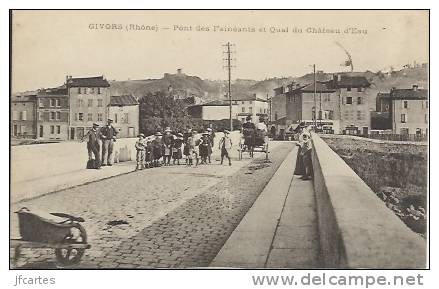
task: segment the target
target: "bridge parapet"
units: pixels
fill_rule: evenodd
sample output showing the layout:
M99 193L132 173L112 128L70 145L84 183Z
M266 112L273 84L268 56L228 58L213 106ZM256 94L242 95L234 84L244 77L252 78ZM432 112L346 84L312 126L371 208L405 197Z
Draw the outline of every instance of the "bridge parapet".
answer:
M391 211L385 205L353 170L316 134L312 133L314 147L313 152L314 189L315 191L318 215L321 255L322 261L325 267L338 268L400 268L409 269L426 267L426 241L420 236L412 231Z

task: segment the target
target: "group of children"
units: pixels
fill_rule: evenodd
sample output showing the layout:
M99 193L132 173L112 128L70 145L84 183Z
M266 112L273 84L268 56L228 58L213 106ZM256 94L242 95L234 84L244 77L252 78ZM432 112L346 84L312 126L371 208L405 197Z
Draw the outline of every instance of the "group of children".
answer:
M180 165L180 161L185 155L185 163L188 167L193 165L197 166L201 159L201 164L211 163L212 148L214 144L214 139L215 135L214 131L210 128L203 132L201 138L197 138L195 130L188 129L184 134L180 132L174 133L168 126L164 131L164 135L160 132L155 133L154 139L146 139L144 134L139 134L135 147L137 152L136 157L136 170L162 166L170 166L172 157L172 164Z

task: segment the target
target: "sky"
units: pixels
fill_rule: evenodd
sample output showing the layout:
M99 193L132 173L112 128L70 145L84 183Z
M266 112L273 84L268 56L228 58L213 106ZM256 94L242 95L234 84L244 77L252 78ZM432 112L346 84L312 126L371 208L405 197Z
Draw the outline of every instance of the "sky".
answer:
M348 59L345 53L336 43L340 43L352 56L355 71L378 71L392 66L398 68L415 61L419 63L428 62L429 32L428 11L376 11L162 11L55 11L21 11L13 11L12 26L12 91L16 92L63 85L67 74L75 77L103 75L109 80L160 78L167 72L173 73L178 68L182 68L184 73L214 80L227 78L227 72L224 68L224 44L228 42L235 44L232 48L235 67L232 71L232 78L261 80L269 77L299 76L312 71L312 64L316 64L316 69L331 72L349 70L339 65ZM222 31L219 27L249 30L254 32ZM319 29L338 33L310 33ZM363 33L351 33L350 27ZM122 29L107 29L109 27Z

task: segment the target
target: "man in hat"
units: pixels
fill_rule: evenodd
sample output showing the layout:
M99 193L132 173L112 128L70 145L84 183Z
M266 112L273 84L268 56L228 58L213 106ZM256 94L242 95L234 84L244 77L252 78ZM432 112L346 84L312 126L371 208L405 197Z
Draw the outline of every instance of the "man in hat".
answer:
M172 150L172 151L173 162L174 166L177 160L177 165L180 165L180 160L182 157L182 152L183 138L183 134L178 132L174 140L174 144Z
M164 165L169 167L172 154L172 149L174 142L174 138L172 134L171 135L171 131L170 127L166 127L165 131L165 135L163 137L163 147Z
M87 166L87 168L91 168L100 169L101 167L99 152L100 152L100 145L99 141L100 137L100 134L98 130L99 125L97 123L93 123L93 127L82 137L81 141L85 141L85 138L88 138L87 144L88 156L89 160Z
M232 147L232 141L230 137L229 136L230 132L228 130L224 130L224 135L221 139L219 143L219 148L221 152L221 164L222 166L224 157L228 157L227 158L229 162L229 166L231 166L231 160L230 155Z
M145 168L144 162L145 160L145 155L146 147L144 142L145 136L142 132L138 135L138 139L135 144L136 152L136 162L137 162L136 166L136 170L141 170Z
M113 121L112 119L108 119L107 123L108 124L101 129L102 141L102 166L112 166L113 160L112 161L114 143L118 132L117 131L112 125Z

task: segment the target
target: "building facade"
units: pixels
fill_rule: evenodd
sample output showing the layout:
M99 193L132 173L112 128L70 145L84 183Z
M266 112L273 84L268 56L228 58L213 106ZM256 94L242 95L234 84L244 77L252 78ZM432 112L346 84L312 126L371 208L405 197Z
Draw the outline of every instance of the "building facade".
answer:
M234 118L239 120L244 123L247 116L251 116L253 121L253 122L257 122L261 116L265 118L268 116L268 100L257 97L256 94L241 94L233 95L232 93L232 103L236 108L233 114Z
M113 125L119 132L117 137L122 138L136 137L139 132L139 103L136 98L131 95L123 95L121 96L111 96L109 107L109 118L113 119Z
M37 139L46 139L67 140L69 131L69 100L66 86L56 88L44 89L39 90L36 96L37 99L36 104L36 117Z
M419 89L417 85L413 85L412 89L392 89L390 93L391 109L390 116L392 123L393 134L405 134L428 135L429 107L428 94L428 90L424 89Z
M69 139L81 139L87 131L91 128L93 123L97 123L101 126L105 124L109 116L110 94L108 81L103 76L82 78L73 78L68 76L66 80L66 85L68 90L70 111L69 122Z
M340 74L334 75L332 80L326 82L327 88L336 90L339 99L340 115L340 129L343 134L365 135L369 134L370 128L370 104L369 102L371 90L369 90L370 84L366 78L362 76L352 76Z
M28 94L26 95L16 95L11 98L11 116L10 127L11 137L22 138L36 138L36 94Z
M215 120L230 119L230 105L228 101L218 100L213 101L202 104L191 105L187 107L187 111L189 115L193 118L199 118L205 120ZM238 106L232 103L232 117L237 115L238 111Z

